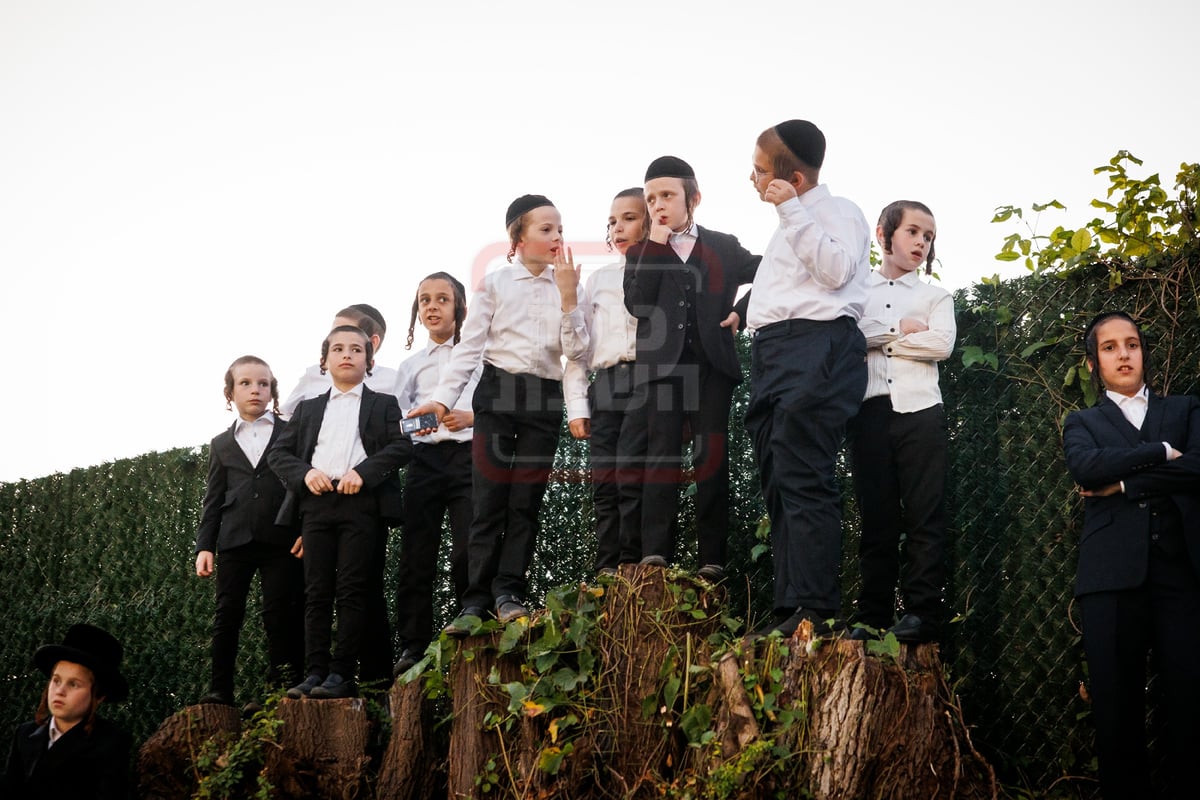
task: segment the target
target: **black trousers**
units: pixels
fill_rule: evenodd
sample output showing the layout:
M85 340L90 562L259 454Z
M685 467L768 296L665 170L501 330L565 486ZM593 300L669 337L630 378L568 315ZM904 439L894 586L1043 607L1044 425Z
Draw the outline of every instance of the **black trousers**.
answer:
M356 677L368 629L378 624L368 612L375 606L371 596L377 585L382 600L382 585L375 573L383 574L379 562L382 541L386 547L387 528L380 518L377 498L368 491L353 495L332 494L308 495L301 500L301 525L304 551L306 656L309 674L327 675L332 672L349 679ZM337 635L331 659L330 650L335 604L337 615ZM371 634L377 637L379 632L372 629Z
M467 588L467 543L472 514L472 465L471 442L447 441L435 444L418 443L414 446L413 459L408 469L405 488L405 520L401 542L399 574L396 596L397 628L401 647L424 650L433 635L433 595L444 520L449 513L451 533L450 573L456 598L462 598Z
M268 685L283 685L299 679L304 667L304 587L302 562L290 553L286 545L251 542L242 546L218 552L216 562L216 604L212 634L212 657L211 688L233 696L237 650L252 579L255 573L259 573L262 593L262 619L267 641L269 666L266 681Z
M642 470L636 470L630 475L622 475L618 469L618 456L622 427L634 399L634 363L623 362L597 371L588 391L591 420L590 456L593 499L596 521L597 549L595 569L614 568L623 563L635 563L641 558L640 543L642 480Z
M856 605L856 619L879 629L892 624L898 578L905 610L937 625L943 618L947 521L944 503L947 461L946 417L941 405L909 413L894 412L889 395L867 399L848 426L853 480L862 526L859 560L863 582ZM904 570L900 570L903 550Z
M725 565L729 515L728 421L734 381L713 368L702 356L693 363L680 364L672 376L639 383L632 407L626 415L620 436L618 462L623 475L633 476L642 473L640 556L658 555L672 561L680 500L679 485L684 476L683 439L685 421L691 433L693 475L696 486L696 523L699 565Z
M839 578L842 548L841 497L835 474L836 457L842 445L847 422L857 411L866 390L866 343L854 320L844 317L832 321L788 320L759 329L752 342L752 386L745 424L754 442L766 505L770 516L774 574L774 605L777 613L803 606L821 613L836 614L841 606Z
M1192 768L1200 749L1200 641L1196 634L1196 622L1200 617L1200 580L1184 546L1182 526L1176 518L1152 529L1147 580L1142 586L1128 590L1087 594L1079 598L1082 620L1102 795L1108 800L1151 797L1172 798L1195 797ZM1166 718L1158 743L1164 769L1155 781L1147 749L1146 714L1146 684L1147 652L1152 656L1158 714Z
M473 435L473 516L468 539L468 587L462 598L463 606L491 607L497 599L508 596L523 599L527 589L527 576L539 528L538 518L561 430L563 414L561 382L524 374L512 374L486 364L472 401L475 415Z

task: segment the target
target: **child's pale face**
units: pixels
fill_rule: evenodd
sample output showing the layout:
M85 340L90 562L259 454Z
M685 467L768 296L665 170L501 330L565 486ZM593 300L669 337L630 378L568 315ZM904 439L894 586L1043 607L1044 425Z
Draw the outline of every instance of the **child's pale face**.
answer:
M232 400L241 418L248 421L252 421L262 416L268 409L272 401L271 388L272 374L267 366L252 363L238 365L232 369L233 381Z
M517 249L523 263L532 267L543 267L553 264L562 244L562 228L561 217L557 209L551 206L543 206L528 212Z
M931 246L936 236L936 226L933 217L922 211L915 209L904 209L902 221L892 235L891 252L883 252L883 263L899 271L910 272L924 266ZM881 225L877 230L877 238L883 248L883 231Z
M775 178L771 160L761 148L756 146L754 151L750 178L760 198L765 201L765 195L768 184Z
M686 226L688 221L688 210L685 198L683 180L675 177L653 178L644 185L645 200L653 223L665 225L678 232Z
M455 295L453 286L444 278L423 280L419 286L417 299L419 317L422 324L427 330L432 340L440 344L452 339L455 328Z
M647 233L644 229L645 212L646 208L644 200L638 197L618 197L613 200L608 221L608 234L613 247L623 256L631 245L643 240Z
M91 711L94 681L94 676L90 669L80 664L67 661L59 661L54 667L48 686L47 698L50 714L54 717L59 730L64 732L88 717Z
M1144 383L1143 353L1137 328L1126 319L1112 318L1100 324L1095 331L1096 337L1098 365L1090 365L1094 370L1098 366L1102 383L1106 389L1129 397L1140 391Z
M368 366L366 356L366 341L363 335L350 331L341 331L330 334L328 353L324 362L324 367L331 376L334 384L340 391L346 391L364 380Z

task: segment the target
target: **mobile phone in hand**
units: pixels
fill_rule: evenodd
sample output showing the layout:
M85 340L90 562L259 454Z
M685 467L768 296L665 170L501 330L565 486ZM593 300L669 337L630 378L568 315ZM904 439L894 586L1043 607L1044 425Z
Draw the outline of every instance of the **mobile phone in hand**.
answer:
M426 413L417 417L409 418L405 418L401 420L401 429L402 433L410 435L420 430L437 428L439 424L435 413Z

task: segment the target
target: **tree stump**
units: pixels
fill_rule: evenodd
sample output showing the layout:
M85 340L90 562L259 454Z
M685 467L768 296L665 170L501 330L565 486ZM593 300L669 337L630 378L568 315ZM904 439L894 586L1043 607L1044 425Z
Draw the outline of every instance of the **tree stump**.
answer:
M278 748L268 749L265 768L278 798L317 798L335 800L366 797L369 759L367 752L370 725L363 700L359 698L329 700L285 699L280 702L277 713L284 722Z
M193 766L196 758L206 740L221 733L237 737L241 727L239 710L230 706L214 704L188 706L165 720L159 728L139 749L137 760L137 796L143 800L176 800L193 796L198 784L198 777Z
M379 800L424 800L433 797L439 782L436 756L430 734L432 723L430 705L423 695L421 681L415 680L407 684L397 681L389 692L389 704L392 729L390 739L382 759L376 795Z
M867 654L863 642L844 639L820 641L813 637L811 624L804 621L791 642L791 651L784 678L784 701L807 709L807 728L793 745L800 755L805 784L816 800L935 798L995 798L997 790L993 769L975 750L944 678L936 644L902 645L895 661Z

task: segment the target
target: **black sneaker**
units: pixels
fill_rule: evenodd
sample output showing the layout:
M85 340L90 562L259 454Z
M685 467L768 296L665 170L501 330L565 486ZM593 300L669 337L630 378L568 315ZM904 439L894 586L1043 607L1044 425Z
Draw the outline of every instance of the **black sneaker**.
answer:
M304 681L299 684L288 689L286 693L287 697L291 699L298 699L309 696L313 689L322 684L324 677L318 674L314 673L307 676Z
M314 699L336 699L357 697L357 687L353 679L347 679L336 673L330 673L324 682L312 689L309 696Z
M197 704L212 704L232 706L235 705L232 695L224 690L213 689L198 699Z
M424 653L414 648L405 647L402 651L399 658L393 667L393 677L398 678L408 671L422 659Z

